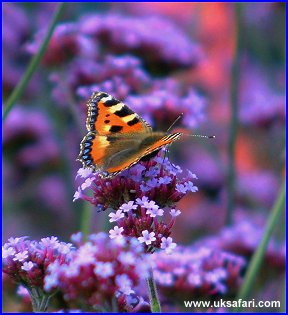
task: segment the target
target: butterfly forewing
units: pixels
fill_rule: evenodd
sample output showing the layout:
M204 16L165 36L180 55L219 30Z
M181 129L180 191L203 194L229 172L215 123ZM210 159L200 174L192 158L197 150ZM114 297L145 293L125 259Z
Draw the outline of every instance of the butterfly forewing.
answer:
M151 126L142 118L138 115L126 105L120 101L114 98L106 93L103 92L93 93L93 94L87 103L88 109L88 116L86 122L86 126L88 131L94 131L102 135L109 135L115 133L135 133L152 132Z

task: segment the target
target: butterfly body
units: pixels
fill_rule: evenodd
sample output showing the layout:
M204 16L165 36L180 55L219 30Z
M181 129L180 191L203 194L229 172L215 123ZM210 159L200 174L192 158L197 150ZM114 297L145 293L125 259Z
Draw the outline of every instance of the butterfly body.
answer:
M153 153L158 151L163 147L168 145L179 138L183 134L179 133L168 134L164 132L154 132L149 124L127 106L106 93L100 92L93 93L87 104L88 108L88 117L86 123L88 133L81 142L80 147L80 153L78 158L82 163L84 168L86 167L104 172L102 177L112 177L135 164L145 157Z

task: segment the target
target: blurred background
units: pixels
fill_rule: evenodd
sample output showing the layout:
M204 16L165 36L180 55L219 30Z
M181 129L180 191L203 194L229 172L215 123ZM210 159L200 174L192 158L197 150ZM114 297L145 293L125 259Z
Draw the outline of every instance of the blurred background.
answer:
M259 243L266 221L279 192L285 173L285 125L286 121L285 102L285 3L243 3L239 7L231 3L67 3L61 21L57 27L41 63L24 93L8 116L3 126L3 242L12 237L27 235L35 239L54 235L65 241L80 228L81 218L85 205L83 201L72 202L77 185L74 178L82 163L76 161L80 141L85 134L86 102L93 90L105 91L120 99L142 116L156 129L165 131L180 113L184 113L183 119L176 126L188 133L215 135L215 139L200 139L188 137L170 147L170 159L176 164L189 169L198 176L197 184L199 192L187 196L176 206L183 212L177 221L172 237L177 243L184 245L211 241L221 248L249 259ZM31 58L37 52L58 3L3 3L3 27L2 31L3 59L2 91L4 104L23 74ZM276 229L266 255L266 269L261 272L256 284L254 296L260 299L283 300L285 261L285 221L284 214ZM107 213L94 211L91 232L109 230Z

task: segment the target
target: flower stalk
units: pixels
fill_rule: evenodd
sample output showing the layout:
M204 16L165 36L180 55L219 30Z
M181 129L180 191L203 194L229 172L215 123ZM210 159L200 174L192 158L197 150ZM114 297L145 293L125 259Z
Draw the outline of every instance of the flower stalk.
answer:
M149 275L147 279L147 284L149 292L149 296L151 311L153 313L161 313L161 308L156 285L153 275L153 270L154 269L150 268L149 273Z
M36 70L48 46L49 42L51 38L58 21L63 12L64 7L64 3L59 3L58 7L53 17L45 37L36 55L32 59L27 69L19 83L17 85L8 99L3 113L2 121L4 122L8 114L16 102L21 96L28 84L32 76Z
M231 79L231 94L230 98L231 106L231 120L229 129L228 150L228 171L227 178L228 200L227 209L226 224L229 225L232 223L233 210L235 206L235 184L236 180L235 159L235 153L237 137L238 125L238 112L240 71L240 57L242 41L241 24L241 4L235 4L235 13L237 38L236 41L236 49L235 53L234 62L232 66Z
M31 288L27 287L28 290L30 295L32 304L32 308L34 313L45 312L47 311L51 295L48 295L43 292L44 291L38 288L32 287Z
M273 207L269 218L267 223L263 237L259 246L252 258L247 271L241 288L238 294L237 299L245 300L249 295L253 287L253 283L254 283L264 258L265 253L270 239L274 228L276 225L285 205L286 195L286 183L284 179L279 195ZM237 309L238 312L241 309Z

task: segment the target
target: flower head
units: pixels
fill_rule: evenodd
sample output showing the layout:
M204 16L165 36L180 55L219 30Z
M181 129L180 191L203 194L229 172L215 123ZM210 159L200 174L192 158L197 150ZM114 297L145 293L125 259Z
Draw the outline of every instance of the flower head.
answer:
M154 231L149 233L146 229L145 231L142 231L142 235L143 235L142 237L138 237L138 239L140 242L141 243L145 243L146 245L150 245L152 242L156 240Z
M116 211L116 213L111 212L108 216L112 219L109 220L109 222L115 222L119 220L124 217L124 212L123 214L122 209L121 211L120 209Z
M158 286L163 294L170 292L177 292L182 299L185 295L189 296L191 293L196 294L201 292L201 296L209 296L217 294L224 295L227 291L231 292L237 288L241 282L243 268L246 264L244 259L240 256L206 246L201 247L181 246L176 247L171 238L163 238L162 242L163 246L171 252L173 248L173 254L168 255L163 250L153 254L152 258L155 265L154 272L155 279Z
M170 254L176 246L176 243L173 243L173 239L171 237L165 238L167 237L162 237L161 240L162 241L161 244L161 248L164 249L167 254Z
M29 287L35 287L43 291L43 286L44 278L47 273L47 270L52 263L56 262L60 265L68 260L72 249L72 244L60 242L57 237L51 236L53 237L42 238L40 242L30 240L26 237L15 238L11 238L3 245L2 252L3 272L10 276L15 281Z
M119 228L118 226L115 226L113 230L112 228L109 232L110 236L111 239L118 238L119 238L123 237L122 233L124 230L124 228L122 227Z
M71 254L70 260L65 263L60 265L57 261L49 267L48 274L45 279L45 287L48 292L56 288L62 293L68 303L75 305L79 305L84 302L93 310L93 306L99 306L110 305L116 296L120 308L121 300L135 291L131 290L146 276L146 271L141 274L137 271L140 265L143 271L148 270L149 266L143 254L143 250L135 247L132 240L123 238L123 242L120 243L110 239L106 233L99 233L88 236L89 241L78 246ZM87 259L88 255L91 258Z

